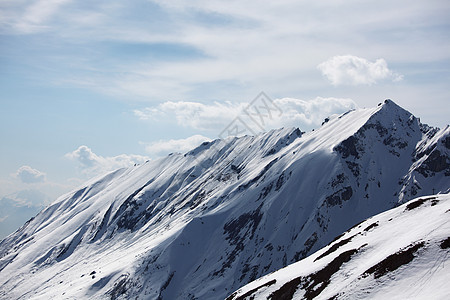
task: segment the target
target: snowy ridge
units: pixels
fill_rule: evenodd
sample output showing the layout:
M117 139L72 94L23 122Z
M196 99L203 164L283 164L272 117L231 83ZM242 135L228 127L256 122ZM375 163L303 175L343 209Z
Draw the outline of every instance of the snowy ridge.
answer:
M258 299L421 299L448 299L450 295L448 284L450 280L450 266L448 262L450 251L450 195L444 194L417 198L406 204L370 218L349 230L325 247L307 258L257 280L240 289L228 297L227 300Z
M415 197L449 191L449 129L439 130L420 124L418 119L391 101L387 100L376 108L355 110L328 120L321 128L308 133L292 128L275 130L253 137L231 138L204 143L186 154L176 154L135 167L120 170L89 182L81 188L60 198L17 231L0 242L0 297L8 299L49 298L79 298L102 299L106 298L213 299L223 298L247 283L306 257L326 245L336 236L362 220L392 208Z

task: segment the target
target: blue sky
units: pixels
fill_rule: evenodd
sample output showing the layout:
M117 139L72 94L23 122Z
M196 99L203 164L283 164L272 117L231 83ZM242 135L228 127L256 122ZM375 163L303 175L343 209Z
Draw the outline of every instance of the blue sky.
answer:
M307 131L319 125L324 117L356 107L371 107L389 97L431 125L442 127L448 125L450 90L450 3L444 0L418 1L355 1L223 1L138 1L2 0L0 6L0 197L16 195L21 191L37 191L49 201L81 184L86 179L113 169L156 158L173 151L184 151L207 139L213 139L263 90L283 109L283 116L267 125L267 129L284 126L295 126Z

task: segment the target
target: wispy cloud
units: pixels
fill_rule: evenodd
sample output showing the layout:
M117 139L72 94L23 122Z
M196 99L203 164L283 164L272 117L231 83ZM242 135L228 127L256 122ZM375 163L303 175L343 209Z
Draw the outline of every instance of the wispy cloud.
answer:
M2 25L7 26L19 34L31 34L50 30L54 30L52 20L62 8L64 4L69 4L72 0L40 0L36 1L17 1L14 5L6 6L7 9L5 13L1 15Z
M95 154L88 146L82 145L75 150L65 155L66 158L79 162L79 166L83 173L90 175L95 175L118 169L118 168L129 167L135 164L141 164L150 159L150 158L145 156L139 155L133 155L123 154L115 156L109 157L104 157L100 155Z
M51 49L50 58L59 57L59 66L71 71L54 74L52 81L93 89L125 99L130 98L151 101L160 101L170 99L192 99L199 95L205 95L205 88L210 88L217 95L247 96L253 94L255 86L273 93L288 93L298 88L300 79L307 86L319 86L316 66L326 58L355 49L365 57L381 57L390 62L407 62L427 59L444 60L449 58L447 47L441 47L445 31L434 30L432 35L423 34L430 28L441 28L446 22L448 6L435 0L431 3L400 1L395 3L384 1L355 2L331 1L308 2L291 0L274 3L255 1L229 1L225 4L220 1L138 1L133 6L115 0L99 3L85 3L61 0L9 2L1 16L3 25L12 23L16 31L38 34L42 32L51 33L42 38L51 46L55 40L73 50L60 53L61 48ZM147 52L140 52L135 59L125 58L113 48L118 44L128 46L137 44L146 45ZM160 45L169 44L176 50L164 57L154 55ZM368 77L359 80L352 76L353 83L378 81L378 77ZM332 77L336 84L343 82L342 75ZM383 68L383 61L372 62L378 68ZM48 60L36 59L37 63L48 64ZM372 13L375 5L378 13ZM402 40L395 37L402 36Z
M206 104L198 102L178 101L179 102L168 101L153 107L148 107L140 110L138 109L134 110L134 114L141 120L158 119L162 117L171 117L176 119L178 124L182 126L200 130L207 128L212 129L217 129L233 119L234 117L238 116L249 103L234 104L230 102L215 102L211 104Z
M37 183L44 182L46 179L46 174L36 169L31 168L33 167L28 166L24 166L20 167L14 175L15 177L19 179L24 183Z
M40 191L36 189L25 189L4 197L11 200L14 204L14 206L41 207L47 204L54 199L50 199L49 196Z
M381 80L387 80L398 81L402 80L402 75L396 73L389 69L385 60L381 58L376 60L375 62L372 62L360 57L349 55L342 56L335 56L317 66L321 73L328 78L333 85L369 85L374 84Z

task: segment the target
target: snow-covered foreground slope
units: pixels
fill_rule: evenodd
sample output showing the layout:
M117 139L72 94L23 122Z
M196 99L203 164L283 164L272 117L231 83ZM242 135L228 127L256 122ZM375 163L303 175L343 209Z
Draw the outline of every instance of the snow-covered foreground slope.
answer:
M362 220L396 206L417 196L448 192L450 188L450 127L439 130L420 124L419 120L389 100L376 108L356 110L331 118L321 128L306 134L297 129L280 129L254 137L232 138L205 143L185 154L176 154L132 168L119 170L90 182L81 188L60 198L17 231L0 242L0 298L13 299L43 298L96 299L110 298L173 299L221 299L253 280L302 259L326 245L336 236Z
M308 257L300 261L251 283L229 296L226 300L251 299L415 299L450 299L450 194L416 198L406 204L370 218L349 230L327 246Z

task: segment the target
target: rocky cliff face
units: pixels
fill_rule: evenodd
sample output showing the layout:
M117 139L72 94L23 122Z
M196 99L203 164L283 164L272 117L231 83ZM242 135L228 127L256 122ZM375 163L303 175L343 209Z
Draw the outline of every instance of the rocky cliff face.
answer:
M356 110L331 118L316 131L304 133L297 129L279 129L254 137L232 138L205 143L185 154L176 154L129 169L123 169L93 180L80 189L62 197L0 243L0 295L5 298L54 297L87 297L95 299L111 298L208 299L224 298L233 291L253 280L306 257L327 244L336 236L364 219L397 206L417 196L449 192L449 128L439 130L421 124L418 119L388 99L377 108Z

